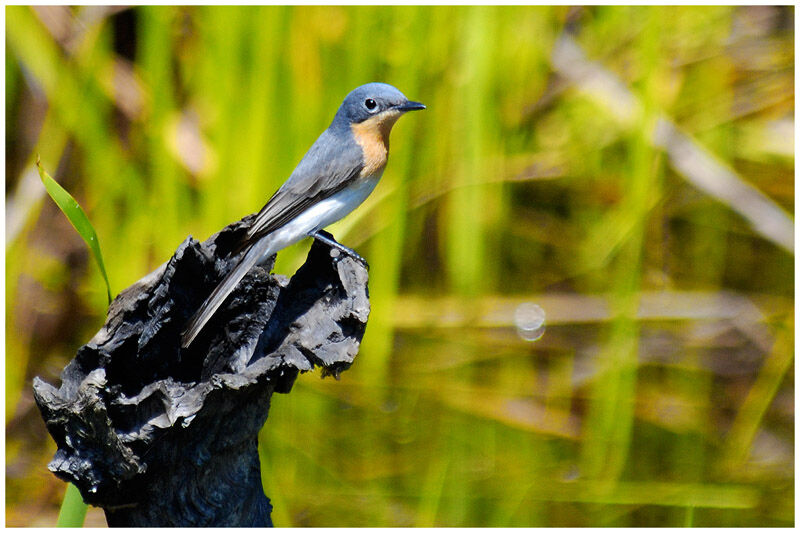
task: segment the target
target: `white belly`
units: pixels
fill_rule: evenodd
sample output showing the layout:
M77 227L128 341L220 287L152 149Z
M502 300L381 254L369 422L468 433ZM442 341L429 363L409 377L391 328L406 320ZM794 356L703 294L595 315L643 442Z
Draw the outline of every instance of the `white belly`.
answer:
M270 245L261 257L266 258L282 249L287 247L301 240L310 234L339 220L348 214L361 204L369 195L375 187L380 178L380 173L368 179L344 189L336 193L330 197L317 203L280 228L265 237L271 240Z

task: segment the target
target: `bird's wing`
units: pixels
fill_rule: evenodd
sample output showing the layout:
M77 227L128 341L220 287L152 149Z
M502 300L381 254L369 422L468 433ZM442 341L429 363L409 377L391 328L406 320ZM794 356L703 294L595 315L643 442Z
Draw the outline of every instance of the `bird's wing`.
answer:
M318 202L327 198L346 187L352 180L358 177L363 167L363 159L360 148L353 140L342 141L326 130L308 151L290 177L259 212L248 231L245 244L251 243L283 226L299 214Z

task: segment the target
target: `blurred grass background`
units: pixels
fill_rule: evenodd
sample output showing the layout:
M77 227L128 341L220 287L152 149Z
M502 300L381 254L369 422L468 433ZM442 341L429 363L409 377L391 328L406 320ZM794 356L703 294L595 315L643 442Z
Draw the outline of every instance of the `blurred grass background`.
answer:
M105 320L105 285L80 238L45 194L33 165L39 153L46 169L81 202L98 232L113 292L118 292L162 263L189 233L203 240L220 227L260 208L327 124L348 90L368 81L386 81L429 108L400 121L392 134L392 156L381 184L365 205L331 229L336 237L369 259L372 312L360 356L339 382L305 374L289 395L276 395L261 441L264 488L274 505L274 523L282 526L788 526L794 524L794 7L154 7L16 7L6 7L6 524L20 526L53 525L65 485L45 469L55 450L33 403L30 385L34 374L57 383L59 371ZM307 242L280 253L276 271L290 275L306 256ZM547 315L545 335L531 343L524 322L533 303ZM91 509L86 524L104 525L102 512Z

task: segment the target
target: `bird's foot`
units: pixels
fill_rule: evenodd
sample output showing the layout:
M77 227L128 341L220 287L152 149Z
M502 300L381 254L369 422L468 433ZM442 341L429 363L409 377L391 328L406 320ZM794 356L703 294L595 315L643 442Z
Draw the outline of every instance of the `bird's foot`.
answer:
M329 233L320 231L310 233L310 236L318 240L341 253L341 254L333 259L338 262L346 255L358 262L368 270L369 270L369 265L363 257L353 250L335 241Z

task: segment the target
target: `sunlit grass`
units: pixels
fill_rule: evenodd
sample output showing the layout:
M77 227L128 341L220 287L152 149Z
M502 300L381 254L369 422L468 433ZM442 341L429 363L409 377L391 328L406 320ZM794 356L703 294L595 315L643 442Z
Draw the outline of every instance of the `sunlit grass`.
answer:
M83 501L79 491L72 483L67 484L66 492L58 518L56 525L59 527L82 527L87 511L87 506Z

